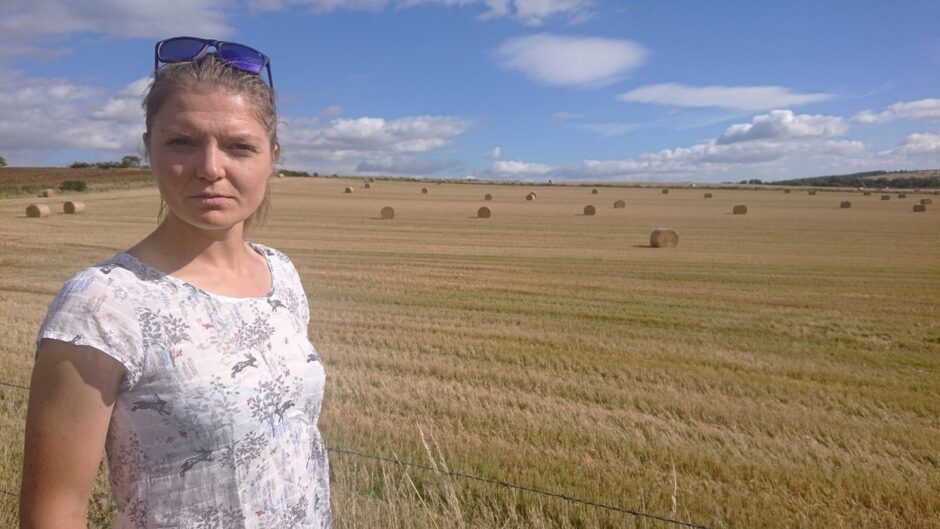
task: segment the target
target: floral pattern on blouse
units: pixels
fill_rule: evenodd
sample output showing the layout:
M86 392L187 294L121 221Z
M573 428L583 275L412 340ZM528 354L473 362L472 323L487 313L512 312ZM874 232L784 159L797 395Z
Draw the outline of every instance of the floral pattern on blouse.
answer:
M310 309L297 271L284 253L253 242L249 246L267 259L273 287L265 297L235 298L210 293L155 270L125 252L79 272L66 283L51 304L36 341L49 338L92 347L118 360L126 369L113 410L106 442L112 492L118 509L114 529L215 528L331 528L328 457L317 425L326 377L319 355L307 337Z

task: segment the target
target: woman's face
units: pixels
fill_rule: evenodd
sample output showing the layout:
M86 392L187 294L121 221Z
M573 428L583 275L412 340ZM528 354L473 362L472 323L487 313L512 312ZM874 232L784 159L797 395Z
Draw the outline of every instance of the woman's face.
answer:
M238 94L211 87L197 88L170 95L154 118L151 131L145 140L153 173L170 214L195 227L208 230L228 229L243 222L259 207L279 152L277 147L272 149L267 131L254 114L249 99Z

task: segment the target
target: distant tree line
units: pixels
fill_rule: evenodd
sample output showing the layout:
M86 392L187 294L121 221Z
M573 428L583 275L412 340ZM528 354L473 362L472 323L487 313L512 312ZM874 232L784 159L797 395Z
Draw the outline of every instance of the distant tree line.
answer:
M922 171L872 171L843 175L837 175L769 182L769 184L791 186L816 186L839 187L870 187L875 188L884 187L910 189L917 188L933 188L940 187L940 175L924 176ZM906 173L916 173L908 177L898 175ZM872 177L883 176L879 178Z
M142 168L146 166L141 166L141 159L139 156L129 155L122 157L121 162L94 162L90 163L86 162L75 162L69 165L69 168L75 169L96 167L102 169L113 169Z
M0 156L0 167L5 167L7 164L5 158L2 156Z

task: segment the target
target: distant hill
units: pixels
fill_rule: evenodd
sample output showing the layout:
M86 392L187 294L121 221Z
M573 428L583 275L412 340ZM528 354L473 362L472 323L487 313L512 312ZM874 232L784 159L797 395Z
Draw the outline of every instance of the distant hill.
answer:
M822 176L809 178L785 180L765 183L772 185L799 186L844 187L857 187L878 188L882 187L901 188L940 188L940 169L930 169L928 170L893 171L872 171L841 175Z

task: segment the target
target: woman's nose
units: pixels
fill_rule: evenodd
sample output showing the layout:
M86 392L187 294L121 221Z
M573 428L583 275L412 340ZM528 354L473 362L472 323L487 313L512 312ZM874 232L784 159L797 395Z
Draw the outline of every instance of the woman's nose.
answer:
M197 177L211 181L215 181L220 179L224 176L223 155L218 147L212 144L205 146L202 150L202 154L197 171Z

